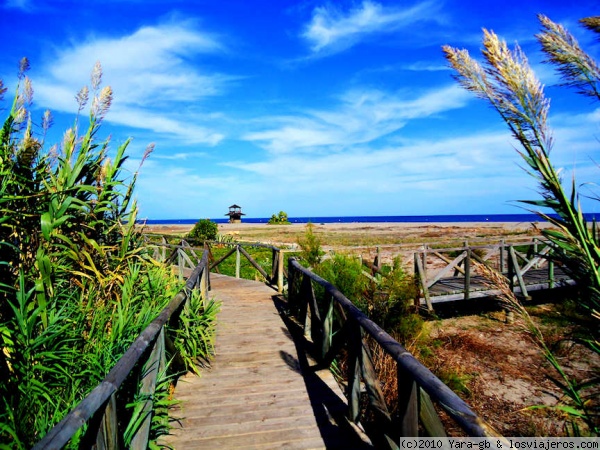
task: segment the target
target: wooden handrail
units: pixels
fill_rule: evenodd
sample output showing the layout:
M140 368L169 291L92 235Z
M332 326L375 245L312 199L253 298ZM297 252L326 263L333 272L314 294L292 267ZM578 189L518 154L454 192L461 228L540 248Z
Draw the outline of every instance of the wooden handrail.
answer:
M97 415L104 416L111 399L137 364L143 362L141 358L150 346L154 345L171 317L188 298L194 288L200 289L205 300L207 296L208 284L208 252L204 252L201 260L188 279L185 285L151 323L147 326L119 360L100 384L95 388L41 440L32 448L36 450L61 448L68 442L81 426ZM87 429L86 436L92 436L93 444L100 440L113 439L113 437L102 436L101 420L97 420L97 429L93 430ZM147 448L147 438L146 442L140 443L138 448Z
M419 410L419 403L427 402L427 396L439 404L454 421L470 436L499 436L494 429L470 409L468 405L402 346L385 331L372 321L333 285L299 264L293 257L288 260L289 288L289 300L291 307L296 309L302 317L298 317L300 324L305 326L305 336L311 336L316 348L323 348L324 352L316 356L322 360L331 359L331 355L324 354L332 349L325 342L332 338L326 335L327 329L324 325L324 318L312 313L310 319L305 315L309 311L318 310L312 288L313 282L325 289L325 297L338 304L344 312L346 323L338 333L345 331L345 337L349 358L348 390L349 420L358 421L358 399L361 374L374 410L379 412L383 420L392 420L378 393L380 381L376 379L370 360L363 350L365 346L363 333L369 335L397 364L399 381L398 396L400 418L398 423L386 428L399 430L401 436L417 435L419 415L423 419L424 412ZM425 428L429 430L440 429L439 419L434 423L425 424ZM331 306L323 305L324 310L331 311ZM426 414L431 414L432 409L426 408ZM308 293L301 291L309 289Z

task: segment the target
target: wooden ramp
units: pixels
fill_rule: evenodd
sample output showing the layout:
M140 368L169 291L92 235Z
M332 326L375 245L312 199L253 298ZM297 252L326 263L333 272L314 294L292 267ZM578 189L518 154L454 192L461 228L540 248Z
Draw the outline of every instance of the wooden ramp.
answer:
M172 416L183 418L168 437L160 442L175 449L226 449L235 448L254 449L277 448L298 449L321 448L366 448L365 444L340 419L346 407L341 397L339 388L329 371L315 372L308 367L302 351L298 352L293 339L278 312L276 291L262 283L211 274L211 294L222 305L217 320L216 355L209 368L204 370L201 377L189 374L179 380L174 397L181 402Z

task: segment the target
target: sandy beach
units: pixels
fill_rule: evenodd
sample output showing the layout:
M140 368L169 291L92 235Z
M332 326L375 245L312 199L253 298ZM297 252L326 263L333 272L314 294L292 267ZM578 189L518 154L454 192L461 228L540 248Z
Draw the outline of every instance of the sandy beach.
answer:
M365 223L317 223L312 225L314 234L320 239L324 250L357 254L362 255L366 258L374 257L378 249L384 261L390 260L396 255L418 249L424 245L442 246L447 248L461 246L466 242L472 245L484 245L498 242L503 239L507 242L523 241L540 234L540 229L548 227L547 222L469 222L435 223L378 222ZM299 242L306 234L307 224L297 223L289 225L272 225L241 222L218 224L219 234L228 235L239 241L268 243L276 246L297 248ZM193 225L150 225L145 227L145 233L185 236L193 227Z
M313 224L316 230L334 230L340 232L346 232L365 229L378 233L391 231L400 233L417 229L424 230L435 228L456 231L475 228L483 230L496 231L500 229L509 230L529 230L535 225L531 222L357 222L341 223L317 223ZM242 232L254 230L259 230L275 232L279 230L306 230L306 223L293 223L289 225L272 225L241 222L243 223L218 223L220 233L226 233L235 231ZM145 225L146 232L174 234L187 233L192 229L193 225L177 224L163 224L159 225ZM549 225L544 222L534 222L539 229Z

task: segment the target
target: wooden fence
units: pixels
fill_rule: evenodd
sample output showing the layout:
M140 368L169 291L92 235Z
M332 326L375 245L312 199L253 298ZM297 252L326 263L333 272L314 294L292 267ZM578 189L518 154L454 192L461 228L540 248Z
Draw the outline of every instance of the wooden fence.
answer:
M483 265L504 275L511 289L516 294L528 299L530 291L551 288L561 285L573 284L572 280L554 262L551 256L551 246L538 238L524 242L507 244L504 240L495 245L477 246L469 246L467 242L463 247L439 249L426 247L414 253L414 271L420 291L420 301L431 311L434 303L447 301L464 300L500 294L500 290L490 285L489 281L478 271L478 265Z
M199 263L197 254L206 250L209 255L209 267L210 271L220 272L219 267L224 261L231 257L235 257L235 277L240 278L242 256L257 270L269 285L276 286L279 293L283 292L285 276L284 250L268 244L252 243L226 243L210 241L206 241L203 247L194 247L182 239L178 245L169 244L163 239L163 243L153 245L153 257L160 261L165 261L169 264L175 264L181 280L191 270ZM262 248L271 250L270 274L249 254L245 248ZM216 261L213 255L213 250L215 246L231 248Z
M121 448L123 430L118 428L116 409L125 405L118 405L117 394L123 383L133 371L139 371L140 381L138 394L146 399L142 411L143 422L134 435L130 448L135 449L147 449L151 418L152 402L158 375L165 367L165 346L168 342L168 337L165 332L165 327L189 298L194 289L199 290L205 303L208 298L209 275L208 266L208 251L205 251L187 281L184 288L174 297L158 316L138 337L110 371L103 381L66 416L40 441L34 446L34 450L62 448L84 424L88 425L79 448L115 449ZM134 398L127 398L126 402L131 402Z
M499 436L496 432L472 411L467 404L387 333L371 320L330 283L303 267L292 257L288 263L288 296L290 309L295 312L297 320L304 329L304 335L316 349L316 358L326 368L343 349L347 352L347 379L348 419L357 424L361 417L361 384L365 388L368 398L368 404L384 434L384 438L390 448L397 448L400 436L419 436L419 424L428 436L445 436L445 430L432 404L432 400L441 406L450 417L470 436ZM398 412L394 416L390 413L381 389L382 384L376 373L369 348L365 341L367 335L394 360L397 368L398 396L397 400ZM318 300L314 290L317 284L324 293L324 299Z

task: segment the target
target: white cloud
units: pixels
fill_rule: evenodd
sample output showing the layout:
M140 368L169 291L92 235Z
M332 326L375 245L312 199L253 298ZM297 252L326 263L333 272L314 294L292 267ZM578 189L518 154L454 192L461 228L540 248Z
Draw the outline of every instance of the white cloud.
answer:
M271 152L282 153L303 151L314 152L320 147L331 147L327 150L334 150L352 145L368 143L403 127L409 120L428 117L446 111L464 106L471 95L455 85L449 86L430 91L417 98L408 98L407 94L394 94L373 90L356 90L348 92L339 99L339 106L331 111L308 110L303 115L293 116L275 117L264 119L263 123L280 123L278 127L246 134L243 139L258 143Z
M325 51L330 52L338 52L348 49L369 35L394 32L398 29L423 20L430 20L433 16L431 9L435 3L428 1L419 3L411 7L402 9L395 7L385 7L378 3L368 0L364 0L361 5L346 12L341 11L331 4L314 8L312 19L303 32L301 36L310 43L312 52L317 53Z
M227 165L248 174L238 178L255 180L253 188L257 199L269 198L271 202L281 201L292 214L326 215L329 207L348 214L358 210L363 214L383 214L392 210L397 214L419 214L420 210L428 214L450 210L455 207L444 202L460 200L467 203L476 197L480 203L487 197L496 198L506 196L506 187L511 185L511 196L534 199L534 194L526 195L535 182L516 166L520 158L511 146L512 142L506 130L493 133L483 133L437 140L422 138L379 147L375 144L357 145L343 151L325 154L316 153L308 156L299 152L271 154L263 161L231 163ZM287 190L281 190L281 194L272 191L272 185L294 186L294 194L291 198ZM258 209L260 204L253 205L251 199L245 199L244 205ZM499 204L490 206L487 211L506 206ZM295 211L301 204L305 213ZM462 210L459 205L455 209Z
M113 107L107 118L110 122L166 134L193 143L203 143L214 145L223 138L221 134L199 125L190 124L189 116L199 109L198 104L204 97L221 94L233 77L217 73L201 73L195 60L198 55L223 52L224 48L214 36L197 30L193 21L184 21L144 27L127 36L93 38L60 51L48 66L41 69L39 73L51 76L35 76L36 101L53 110L74 113L78 107L73 97L83 85L89 84L89 75L97 60L102 64L104 83L112 86L114 95Z

